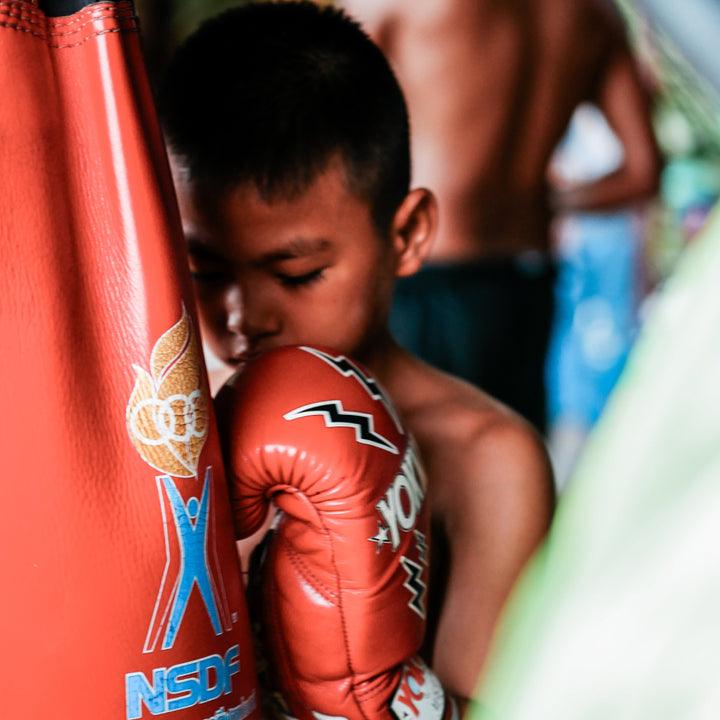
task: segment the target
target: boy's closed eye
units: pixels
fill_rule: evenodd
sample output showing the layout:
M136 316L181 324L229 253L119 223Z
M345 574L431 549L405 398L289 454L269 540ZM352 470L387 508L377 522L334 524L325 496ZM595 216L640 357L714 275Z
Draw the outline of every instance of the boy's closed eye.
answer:
M308 286L321 279L326 268L323 266L304 273L296 273L276 272L276 276L282 285L288 288L294 288Z
M226 275L221 272L197 272L191 270L191 277L194 282L206 284L222 282L226 280Z
M216 259L212 259L200 254L190 251L188 256L189 260L190 273L193 281L200 283L215 283L222 282L228 279L227 267L226 264Z
M281 286L288 289L296 289L305 288L324 279L326 270L333 265L332 256L328 253L330 244L326 238L309 238L300 236L279 243L267 253L257 258L257 266L270 272Z

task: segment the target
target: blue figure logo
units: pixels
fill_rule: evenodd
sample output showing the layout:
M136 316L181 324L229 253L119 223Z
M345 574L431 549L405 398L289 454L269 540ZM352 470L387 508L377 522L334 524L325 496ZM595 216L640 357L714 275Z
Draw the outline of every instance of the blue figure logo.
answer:
M224 625L229 631L230 625L227 621L227 611L218 601L219 592L211 573L208 561L208 543L211 509L211 468L207 468L201 499L192 497L185 502L172 478L167 475L157 477L163 513L167 554L167 562L144 650L149 653L154 650L163 627L166 627L161 649L169 649L173 646L190 598L193 587L197 586L203 600L216 635L222 634ZM171 589L167 583L172 553L163 489L174 521L180 556L179 571Z

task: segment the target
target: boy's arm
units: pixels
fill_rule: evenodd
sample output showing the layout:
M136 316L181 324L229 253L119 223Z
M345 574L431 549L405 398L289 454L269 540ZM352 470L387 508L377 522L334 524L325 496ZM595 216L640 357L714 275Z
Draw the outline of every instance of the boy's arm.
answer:
M259 628L258 643L269 682L266 700L283 698L284 711L301 720L335 717L350 720L390 720L408 716L420 720L457 720L456 709L435 676L417 655L424 635L423 594L428 574L426 538L429 532L429 511L413 443L371 376L342 357L307 347L284 346L269 351L251 361L218 395L215 403L237 537L249 536L261 527L272 502L280 511L263 559L249 579L251 623Z
M494 629L504 604L522 569L547 532L554 508L554 486L548 456L539 438L527 426L504 421L468 440L463 452L456 452L451 475L446 478L453 491L449 496L447 536L450 548L449 578L434 646L432 666L446 689L459 699L461 707L473 694L489 649Z

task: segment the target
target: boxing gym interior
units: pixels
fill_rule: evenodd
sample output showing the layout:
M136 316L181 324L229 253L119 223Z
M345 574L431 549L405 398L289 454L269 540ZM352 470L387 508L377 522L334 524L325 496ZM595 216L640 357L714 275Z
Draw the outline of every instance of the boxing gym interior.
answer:
M720 717L720 620L720 216L720 2L716 0L122 0L7 0L0 3L0 447L5 461L0 563L0 718L73 720L705 720Z

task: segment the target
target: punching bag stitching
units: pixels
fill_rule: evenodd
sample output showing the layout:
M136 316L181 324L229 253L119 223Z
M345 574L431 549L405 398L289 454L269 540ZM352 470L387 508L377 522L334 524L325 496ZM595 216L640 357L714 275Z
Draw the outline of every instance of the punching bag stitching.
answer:
M74 20L70 22L63 19L59 22L52 20L49 32L49 45L56 49L65 49L79 46L94 38L111 33L138 33L139 30L135 22L136 18L131 4L127 3L101 5L101 12L96 4L92 10L87 10L74 16ZM107 20L120 22L120 27L105 28L84 36L82 34L83 29L92 24ZM80 34L80 39L76 42L64 42L62 38L76 37ZM65 26L71 29L64 30Z
M133 12L133 4L126 2L115 3L113 2L97 2L89 5L85 8L69 16L63 17L51 17L52 22L55 27L71 26L75 26L87 16L100 18L105 17L98 14L100 12L107 12L112 13L108 17L114 16L123 12Z
M11 3L0 3L0 15L17 18L22 21L25 21L40 26L44 26L44 16L38 12L28 12L23 8L21 9L17 4Z
M19 27L15 24L6 23L0 22L0 27L2 27L30 34L41 39L45 39L45 35L42 33L34 31L28 28Z
M79 16L90 16L83 22L77 23L78 15L74 16L75 20L71 22L66 20L59 22L52 21L53 28L46 32L46 18L38 11L27 12L23 7L22 11L17 4L9 3L0 3L0 18L8 18L8 21L0 21L0 27L11 29L30 34L41 39L47 39L51 47L61 49L79 46L91 39L108 33L129 32L138 33L138 26L130 26L100 30L84 37L76 43L64 43L57 39L78 34L88 25L95 22L115 19L120 20L127 19L134 20L135 16L130 4L108 6L107 11L102 14L97 14L97 7L93 10L80 13ZM20 26L21 21L36 28ZM57 31L62 27L72 27L71 30ZM14 17L18 22L10 21Z
M1 8L17 8L20 12L20 17L35 16L39 18L45 18L44 14L36 6L30 6L26 3L16 2L0 2L0 12L4 12Z
M0 21L0 27L2 27L23 32L42 39L46 37L45 32L46 26L44 17L41 12L21 7L16 3L0 3L0 18L8 21ZM20 23L25 23L35 27L36 29L21 26Z
M50 36L61 36L74 34L80 31L86 26L95 22L110 19L127 17L134 18L134 13L131 7L126 5L120 6L112 5L106 7L101 14L96 6L93 13L83 13L84 15L89 16L86 20L81 17L75 16L73 22L51 20L52 27L49 31ZM65 30L66 26L71 29Z
M137 28L112 28L94 33L75 43L59 44L50 43L50 46L56 49L64 49L77 47L86 43L87 41L100 36L113 33L138 32Z

